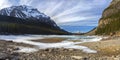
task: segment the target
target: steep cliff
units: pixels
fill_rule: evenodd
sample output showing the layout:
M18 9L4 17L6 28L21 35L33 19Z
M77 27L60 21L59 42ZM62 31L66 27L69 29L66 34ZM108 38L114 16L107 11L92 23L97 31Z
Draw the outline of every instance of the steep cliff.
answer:
M120 33L120 0L113 0L109 6L109 7L106 8L103 12L102 17L99 21L98 27L97 27L88 34L104 35L119 35Z

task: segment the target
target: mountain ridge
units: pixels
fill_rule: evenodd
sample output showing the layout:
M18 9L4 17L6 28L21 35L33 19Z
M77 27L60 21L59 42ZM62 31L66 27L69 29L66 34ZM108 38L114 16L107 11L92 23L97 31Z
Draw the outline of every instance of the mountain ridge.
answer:
M50 18L50 17L46 15L43 13L42 13L35 8L31 7L32 6L21 5L19 6L13 6L6 8L1 9L0 12L1 15L11 16L20 18L24 19L29 18L34 18L38 19L42 17L49 18Z
M31 15L25 16L26 17L19 16L22 14L24 15L24 13L21 13L25 10L27 10L25 11L29 10L29 9L27 8L30 8L30 10L31 11L35 11L33 9L35 8L33 8L31 9L31 7L25 6L14 6L6 8L5 8L1 10L0 11L0 34L68 34L70 33L62 29L58 26L57 25L50 17L44 14L39 12L37 9L35 9L36 12L37 10L39 14L35 15L37 16L33 16L34 15L34 12L33 15L32 14L33 13L30 13ZM12 11L8 14L6 11L6 9L7 9ZM15 9L18 9L17 12L13 10ZM18 11L21 12L19 13L18 12ZM14 13L12 12L14 11ZM27 12L29 13L29 12L30 11ZM18 14L20 14L18 15L16 14ZM38 17L39 15L39 19ZM42 17L41 15L42 14Z

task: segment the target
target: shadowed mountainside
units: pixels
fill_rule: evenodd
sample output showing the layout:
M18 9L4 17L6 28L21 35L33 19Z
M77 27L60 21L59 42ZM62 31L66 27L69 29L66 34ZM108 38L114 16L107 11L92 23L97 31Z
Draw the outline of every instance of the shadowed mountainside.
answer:
M15 18L17 17L4 16L0 15L0 34L70 34L68 32L64 30L59 28L58 26L53 26L51 23L51 25L47 23L39 21L40 20L27 19ZM44 20L46 19L44 18L40 18Z

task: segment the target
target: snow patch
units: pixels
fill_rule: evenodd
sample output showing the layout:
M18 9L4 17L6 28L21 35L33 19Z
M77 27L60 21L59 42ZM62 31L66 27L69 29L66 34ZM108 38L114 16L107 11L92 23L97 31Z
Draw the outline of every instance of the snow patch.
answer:
M72 45L74 46L69 46L64 48L68 48L79 49L83 51L83 52L90 53L97 53L97 51L89 49L88 47L76 45Z
M29 53L38 51L38 49L33 48L23 47L19 46L18 48L20 49L14 52L22 52Z

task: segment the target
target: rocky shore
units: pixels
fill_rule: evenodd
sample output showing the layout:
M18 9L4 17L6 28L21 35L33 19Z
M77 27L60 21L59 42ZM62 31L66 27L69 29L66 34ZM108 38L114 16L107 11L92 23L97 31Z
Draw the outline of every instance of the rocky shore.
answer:
M97 53L88 53L82 52L82 50L73 49L69 48L70 49L62 48L51 48L43 49L39 49L39 51L29 53L15 52L21 48L15 46L31 47L29 48L35 47L37 46L34 46L26 44L20 43L16 43L12 41L8 41L0 40L0 60L120 60L120 43L119 45L120 39L119 39L120 37L117 37L107 40L106 39L99 42L87 42L79 45L86 46L92 49L97 50Z
M34 46L21 43L16 43L12 41L10 41L0 40L0 60L19 60L19 53L15 52L13 52L18 50L20 49L14 46L21 46L34 47Z

